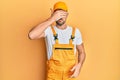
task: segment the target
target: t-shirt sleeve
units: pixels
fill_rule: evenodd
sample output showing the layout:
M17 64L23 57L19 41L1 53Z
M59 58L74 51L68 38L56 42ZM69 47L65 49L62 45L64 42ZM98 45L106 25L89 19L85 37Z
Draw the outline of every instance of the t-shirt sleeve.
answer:
M76 41L76 45L78 45L82 44L83 40L82 42L82 36L80 31L77 27L76 30L75 35Z
M50 26L46 28L44 32L45 34L45 38L50 32Z

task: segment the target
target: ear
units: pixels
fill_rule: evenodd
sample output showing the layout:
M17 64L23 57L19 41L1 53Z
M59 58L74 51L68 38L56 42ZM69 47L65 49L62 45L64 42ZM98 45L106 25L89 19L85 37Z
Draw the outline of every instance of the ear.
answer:
M53 13L54 12L52 8L50 8L51 13L51 17Z

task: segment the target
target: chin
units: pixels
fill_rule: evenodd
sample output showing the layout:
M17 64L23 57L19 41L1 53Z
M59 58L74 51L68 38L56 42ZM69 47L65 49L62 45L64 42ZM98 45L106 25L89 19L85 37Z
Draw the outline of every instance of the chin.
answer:
M57 25L62 26L65 22L64 21L62 22L56 21L56 23Z
M57 25L61 26L65 23L56 23Z

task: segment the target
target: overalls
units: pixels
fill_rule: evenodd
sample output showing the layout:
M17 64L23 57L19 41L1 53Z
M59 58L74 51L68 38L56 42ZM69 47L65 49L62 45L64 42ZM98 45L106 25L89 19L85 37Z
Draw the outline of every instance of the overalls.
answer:
M74 53L74 44L72 44L72 42L75 37L75 28L72 28L72 33L71 38L69 42L69 44L59 44L58 40L59 41L57 37L58 37L58 36L55 31L53 27L51 27L55 40L55 43L52 47L52 55L50 59L50 60L47 61L47 80L76 80L76 78L71 78L69 77L73 74L74 70L73 72L70 71L76 63L76 59L77 59Z

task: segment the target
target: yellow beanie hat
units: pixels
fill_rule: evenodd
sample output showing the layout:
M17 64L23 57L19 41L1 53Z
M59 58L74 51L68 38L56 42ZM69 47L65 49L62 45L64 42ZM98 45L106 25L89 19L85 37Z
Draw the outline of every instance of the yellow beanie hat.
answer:
M60 1L60 2L55 3L54 6L53 10L56 11L54 10L61 9L65 11L68 11L67 5L63 2Z

